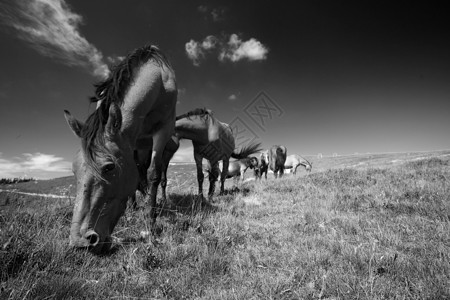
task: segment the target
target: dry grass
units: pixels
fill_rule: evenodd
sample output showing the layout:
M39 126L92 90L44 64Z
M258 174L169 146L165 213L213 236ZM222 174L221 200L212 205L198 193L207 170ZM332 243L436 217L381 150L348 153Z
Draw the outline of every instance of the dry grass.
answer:
M0 213L0 259L1 299L272 299L450 299L450 162L447 156L442 158L429 158L382 168L339 168L316 173L303 177L287 176L283 179L258 182L248 182L232 189L228 195L217 197L212 206L203 204L183 187L172 189L170 195L180 206L177 210L164 210L157 222L158 232L150 241L139 240L139 233L146 228L142 211L127 211L115 231L115 236L124 240L108 254L97 256L85 251L76 251L67 247L72 206L55 202L50 206L41 206L26 210L23 205L11 205Z

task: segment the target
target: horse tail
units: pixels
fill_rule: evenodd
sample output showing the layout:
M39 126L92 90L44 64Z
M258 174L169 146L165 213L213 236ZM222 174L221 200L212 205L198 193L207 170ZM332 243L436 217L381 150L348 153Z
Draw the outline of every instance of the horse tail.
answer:
M261 145L261 143L254 143L241 148L242 149L238 152L233 152L231 155L232 158L238 159L242 159L247 157L251 155L252 154L259 152L262 150Z

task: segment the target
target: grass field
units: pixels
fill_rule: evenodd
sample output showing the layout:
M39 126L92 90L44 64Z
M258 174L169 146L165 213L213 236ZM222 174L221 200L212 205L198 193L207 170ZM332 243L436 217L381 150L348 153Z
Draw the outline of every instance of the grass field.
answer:
M301 169L295 177L290 174L279 180L274 180L271 173L268 181L239 183L227 182L227 195L219 196L210 204L203 203L193 195L196 190L195 170L191 164L170 167L168 190L170 198L179 205L176 209L163 210L157 222L157 234L149 240L140 239L140 232L147 229L143 211L127 210L115 229L114 236L123 241L110 252L99 257L84 250L75 250L67 247L73 205L74 179L70 177L47 181L30 182L0 187L0 276L1 284L0 299L450 299L450 151L437 152L364 155L313 158L313 171L309 176ZM28 193L48 193L69 197L58 198L12 193L12 189Z

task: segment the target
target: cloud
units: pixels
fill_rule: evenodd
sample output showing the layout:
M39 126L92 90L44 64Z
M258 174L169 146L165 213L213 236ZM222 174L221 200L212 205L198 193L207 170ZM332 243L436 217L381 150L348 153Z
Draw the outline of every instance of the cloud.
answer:
M8 25L20 39L24 40L33 48L43 55L57 59L61 62L69 66L79 66L87 69L95 76L105 78L109 73L109 67L104 63L102 53L93 45L84 38L79 31L79 27L83 22L82 16L73 12L64 0L18 0L11 1L7 4L0 4L0 19L2 19L4 24Z
M217 38L214 36L210 35L205 38L202 42L198 42L191 39L187 44L186 42L185 48L187 55L193 62L194 66L199 66L200 64L201 59L205 58L206 53L212 50L216 47L219 42Z
M233 101L237 99L237 96L234 94L233 94L229 96L228 99L229 100Z
M191 59L193 62L194 66L199 66L200 64L200 58L204 56L203 49L202 49L200 44L197 42L191 39L188 43L185 44L185 47L186 53L189 59Z
M242 41L236 34L232 34L228 42L228 47L224 47L221 52L218 59L222 61L227 60L234 62L244 59L248 59L250 61L260 60L264 60L267 58L268 48L256 39L252 38L247 41Z
M2 153L0 153L0 178L7 178L28 177L44 179L52 178L60 176L68 176L71 172L71 162L66 161L62 158L51 154L35 153L34 154L28 153L22 154L22 157L4 158Z
M218 7L220 8L216 8L211 11L211 15L213 19L214 22L218 22L226 20L225 19L225 15L227 11L228 10L224 7Z
M236 62L245 59L250 61L265 60L269 51L269 49L259 41L254 38L251 38L246 41L242 41L237 34L231 34L229 38L223 37L220 39L212 35L206 37L203 41L199 42L192 39L187 43L185 44L185 48L188 58L192 60L194 66L199 66L202 60L204 60L208 54L214 52L218 53L218 59L223 62L227 61Z
M201 46L204 50L210 50L215 48L219 42L219 41L215 36L211 35L205 38L202 43Z
M212 8L206 5L201 5L197 7L197 10L204 15L206 20L211 19L215 22L220 22L226 20L225 16L228 11L228 8L224 6L220 6L215 8Z
M205 5L201 5L197 8L199 12L203 13L207 13L208 9L209 8Z

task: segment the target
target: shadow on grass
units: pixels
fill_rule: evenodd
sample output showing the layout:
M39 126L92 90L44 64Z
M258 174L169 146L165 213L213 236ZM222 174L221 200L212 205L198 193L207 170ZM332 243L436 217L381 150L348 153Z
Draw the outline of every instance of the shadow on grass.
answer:
M200 213L207 214L216 212L220 209L208 201L202 196L195 195L191 194L171 194L166 202L161 204L158 210L158 216L169 216L174 214L179 213L192 216Z
M250 188L246 187L242 187L234 186L230 189L226 189L222 195L225 196L231 195L232 196L236 196L237 194L241 194L244 196L248 195L250 192L251 191Z

